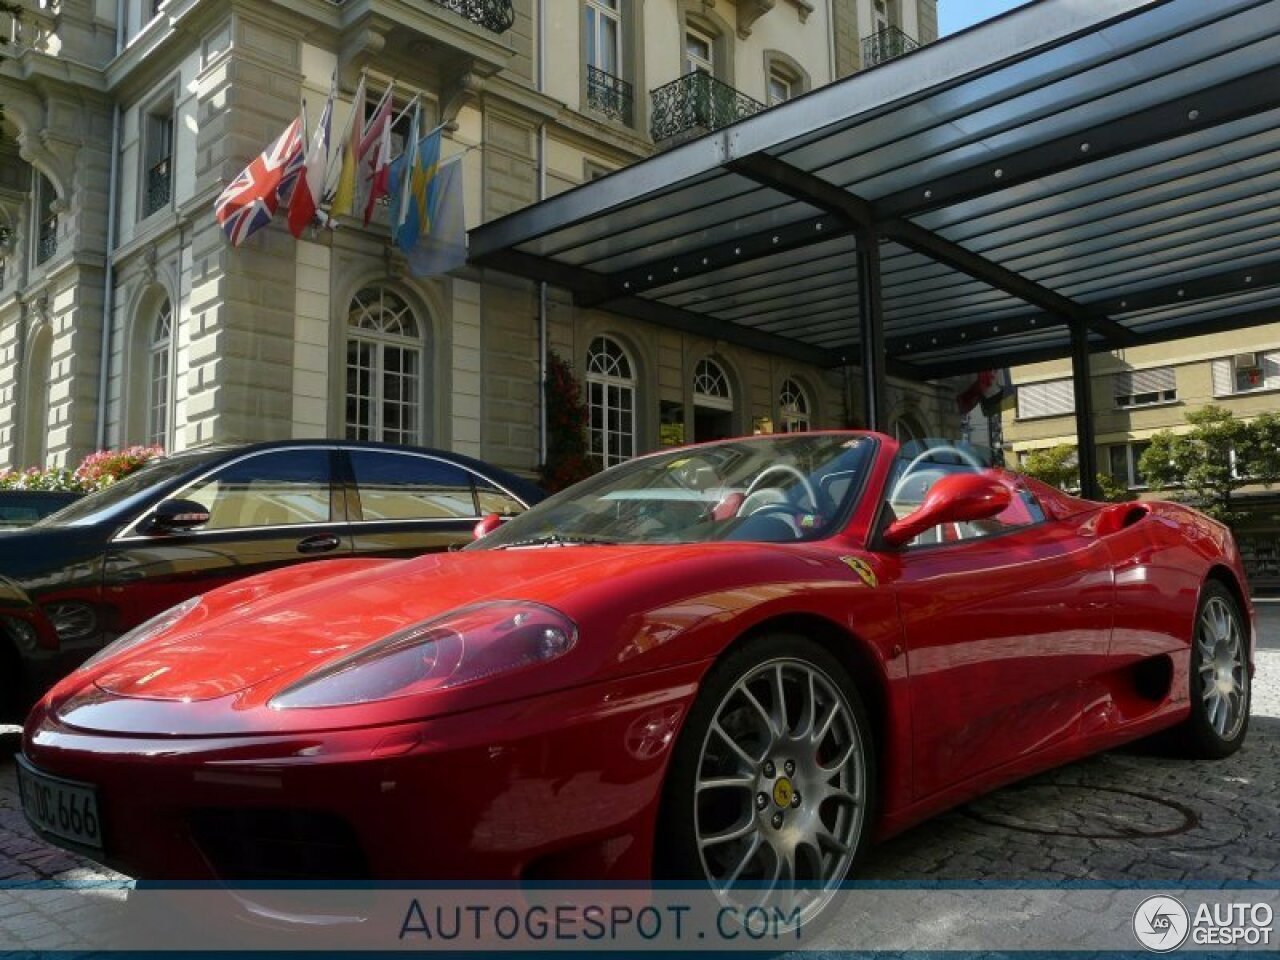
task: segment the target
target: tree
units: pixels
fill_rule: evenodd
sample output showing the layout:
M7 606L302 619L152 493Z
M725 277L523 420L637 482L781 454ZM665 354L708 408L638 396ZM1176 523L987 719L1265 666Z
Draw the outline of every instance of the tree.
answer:
M1021 466L1022 473L1049 485L1065 490L1078 487L1078 467L1076 446L1069 444L1060 444L1049 448L1030 451L1023 459Z
M1235 495L1245 485L1260 484L1268 486L1280 476L1280 450L1275 442L1280 436L1280 417L1270 413L1250 423L1237 419L1231 411L1214 404L1185 414L1190 430L1180 434L1163 430L1151 438L1151 444L1140 459L1140 469L1154 491L1181 487L1178 498L1194 504L1205 513L1225 523L1237 523L1244 515L1237 509Z
M539 469L540 482L549 493L555 493L599 471L601 465L590 453L587 435L589 415L582 388L569 363L553 351L548 354L547 378L544 390L547 425L547 460Z
M1065 491L1074 492L1079 488L1078 448L1071 444L1060 444L1053 447L1029 452L1022 462L1021 473ZM1103 472L1096 475L1098 489L1103 500L1113 502L1132 500L1135 496L1124 483Z

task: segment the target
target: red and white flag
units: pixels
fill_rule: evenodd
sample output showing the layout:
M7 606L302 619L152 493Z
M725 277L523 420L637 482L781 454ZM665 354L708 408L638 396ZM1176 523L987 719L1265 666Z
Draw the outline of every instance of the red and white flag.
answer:
M388 90L365 130L359 146L358 156L362 182L365 188L364 225L368 225L378 202L388 195L393 105L392 91Z
M299 238L308 225L313 222L321 204L330 160L330 137L335 95L335 89L332 84L329 96L311 141L298 182L291 197L288 213L289 229L295 238Z
M299 115L271 146L251 162L226 188L215 202L215 217L233 246L238 246L273 219L282 196L296 179L303 166L303 119Z

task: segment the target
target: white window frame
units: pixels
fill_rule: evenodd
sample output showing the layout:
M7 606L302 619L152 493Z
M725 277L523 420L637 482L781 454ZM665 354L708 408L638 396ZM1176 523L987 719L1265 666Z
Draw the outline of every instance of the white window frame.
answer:
M173 307L172 300L166 297L157 310L152 324L148 341L147 443L169 449L171 445L173 394L173 377L172 350L174 339Z
M725 368L710 357L701 359L695 369L693 380L693 397L695 407L728 411L733 411L734 407L732 387Z
M587 49L587 59L588 65L620 79L624 71L623 58L623 26L621 4L624 0L617 0L616 5L611 6L604 0L586 0L585 5L586 28L588 40ZM614 27L613 63L610 67L600 62L599 52L605 48L603 25L605 20L612 22ZM591 56L594 49L595 57Z
M791 77L776 67L771 67L766 78L766 96L767 106L773 106L791 100L794 95L794 89L795 83ZM784 88L785 92L784 96L775 96L774 89L775 83Z
M715 78L716 74L715 53L715 38L710 34L691 25L686 24L685 31L685 39L683 55L685 68L683 72L687 74L700 70ZM708 56L705 60L692 54L689 49L689 40L691 36L707 46Z
M347 314L343 390L343 426L345 439L414 444L423 442L425 417L424 391L427 357L423 325L408 302L395 291L384 286L364 287L353 296ZM399 350L403 356L414 358L414 368L410 375L400 371L399 376L410 384L409 399L388 399L385 395L388 354ZM353 344L371 348L373 361L367 369L370 375L371 394L351 393L351 349ZM411 426L391 428L386 424L388 404L395 404L411 417ZM369 422L359 420L358 404L361 399L369 402ZM411 334L392 330L388 317L402 327L411 326ZM353 397L357 403L355 419L348 413ZM369 326L361 323L366 318L373 322Z
M1112 472L1111 451L1115 448L1123 447L1125 451L1126 474L1123 479L1127 488L1133 490L1144 490L1149 488L1145 478L1139 478L1138 471L1138 462L1142 453L1151 445L1149 440L1133 440L1120 443L1105 444L1106 457L1105 465L1108 475L1115 476ZM1136 450L1140 445L1144 449Z
M594 338L588 350L586 382L589 417L589 435L591 451L605 468L627 461L636 455L636 386L635 367L628 352L617 340L604 334ZM611 427L611 415L630 417L630 431Z
M783 381L779 393L779 430L784 433L805 432L811 429L811 412L812 406L803 385L793 378L788 378Z
M1142 370L1126 371L1115 374L1113 380L1114 405L1118 409L1131 409L1177 402L1176 372L1174 367L1166 366Z

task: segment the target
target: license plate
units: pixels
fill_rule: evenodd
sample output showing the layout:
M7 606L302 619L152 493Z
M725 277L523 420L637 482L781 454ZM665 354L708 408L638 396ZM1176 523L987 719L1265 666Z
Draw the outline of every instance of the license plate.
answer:
M96 787L92 785L52 777L35 770L20 758L17 766L22 806L26 817L40 830L88 848L101 849L103 845Z

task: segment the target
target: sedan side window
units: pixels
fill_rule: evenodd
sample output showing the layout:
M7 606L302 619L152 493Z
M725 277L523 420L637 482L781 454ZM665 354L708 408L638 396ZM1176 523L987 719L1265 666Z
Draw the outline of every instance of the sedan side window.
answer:
M474 479L480 515L497 514L504 517L513 516L524 512L526 508L520 501L483 477L477 476Z
M175 496L201 503L210 512L210 521L202 530L212 530L325 523L331 521L330 451L321 447L266 452L234 462Z
M430 457L379 451L348 450L359 495L364 521L476 518L478 514L469 473L458 466Z

